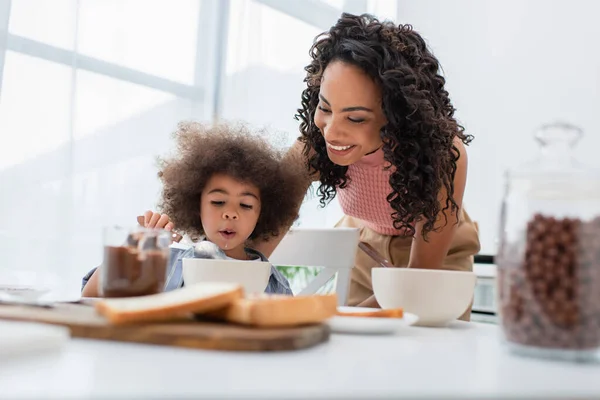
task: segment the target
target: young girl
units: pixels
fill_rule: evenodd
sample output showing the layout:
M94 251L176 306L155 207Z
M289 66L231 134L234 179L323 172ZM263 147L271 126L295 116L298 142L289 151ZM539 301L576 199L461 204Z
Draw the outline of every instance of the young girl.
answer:
M170 229L177 225L178 232L185 233L194 241L207 240L215 244L229 258L241 260L256 260L269 261L260 252L247 246L249 240L267 240L277 235L282 228L291 225L298 215L298 207L296 199L303 191L298 172L293 170L293 164L282 164L282 154L274 149L263 139L255 135L243 126L221 125L210 127L197 123L181 123L176 131L177 151L174 157L161 160L159 176L163 184L162 200L159 207L163 214L146 213L145 226ZM172 248L165 290L172 290L182 285L182 259L195 257L194 247L187 249ZM272 293L292 294L287 279L272 266L270 279L264 292ZM82 295L89 297L98 296L96 267L83 278Z

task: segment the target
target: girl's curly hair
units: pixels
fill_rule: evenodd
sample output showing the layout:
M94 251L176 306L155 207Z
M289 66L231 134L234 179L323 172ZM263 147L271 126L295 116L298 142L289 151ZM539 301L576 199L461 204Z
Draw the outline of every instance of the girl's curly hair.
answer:
M392 190L387 199L394 211L391 215L395 229L407 228L407 234L412 236L416 232L412 224L424 219L423 236L434 230L437 216L443 210L458 211L458 206L454 198L454 180L459 152L453 141L457 136L465 144L469 144L473 137L464 133L464 129L453 116L455 110L444 87L445 80L438 71L440 67L438 61L427 47L423 38L408 25L396 25L388 21L381 22L367 13L359 16L344 13L332 28L317 37L310 51L311 63L305 67L307 88L302 92L301 106L296 117L300 120L301 140L304 144L304 155L308 157L311 170L320 174L320 184L318 191L322 207L335 197L337 188L343 188L348 184L347 167L336 165L330 161L327 155L324 139L318 127L313 122L318 103L321 77L327 65L333 61L339 61L359 67L379 85L382 91L382 108L388 122L381 130L384 158L393 167L389 182ZM441 209L438 196L443 186L448 194L445 206Z
M279 233L281 229L292 225L298 214L296 199L302 196L303 187L299 178L301 174L296 171L293 163L282 163L283 153L277 150L264 139L243 125L232 125L222 124L210 126L194 122L181 122L174 134L177 145L176 155L170 159L159 158L159 177L163 184L161 200L158 208L170 217L177 229L189 235L192 239L197 240L204 234L200 217L200 204L201 194L210 178L215 174L225 174L243 182L255 185L260 191L261 210L256 227L249 239L259 238L265 240Z

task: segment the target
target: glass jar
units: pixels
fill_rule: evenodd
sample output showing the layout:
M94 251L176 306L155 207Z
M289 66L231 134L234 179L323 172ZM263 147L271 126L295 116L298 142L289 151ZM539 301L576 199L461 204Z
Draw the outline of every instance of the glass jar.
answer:
M541 147L538 158L533 162L506 172L505 189L500 218L500 239L497 257L499 316L505 342L513 352L540 357L584 361L597 359L600 347L600 176L597 171L582 165L575 160L572 150L583 134L579 128L565 123L556 123L543 126L536 132L536 138Z
M140 226L129 228L118 226L105 227L103 234L104 248L104 257L98 282L100 296L105 297L125 297L142 296L160 293L165 289L172 233L162 229L145 228Z

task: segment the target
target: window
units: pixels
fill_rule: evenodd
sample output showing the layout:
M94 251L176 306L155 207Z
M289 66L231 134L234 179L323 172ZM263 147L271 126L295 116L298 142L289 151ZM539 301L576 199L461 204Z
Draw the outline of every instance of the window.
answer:
M321 33L322 29L255 1L231 2L230 27L228 35L226 74L223 82L222 97L222 118L229 120L244 120L260 127L267 127L273 134L272 140L276 145L280 143L291 145L299 135L298 124L294 117L300 104L301 93L305 86L303 80L305 76L304 68L310 61L308 51L317 35ZM340 216L336 200L326 210L319 208L318 199L309 195L301 210L299 224L303 226L332 226Z
M145 114L150 113L166 103L175 99L174 95L153 89L82 70L77 70L77 82L74 137L78 139L91 134L97 133L102 130L133 118L143 118Z
M70 117L71 71L68 67L17 53L8 50L5 57L2 87L2 95L0 99L0 135L2 142L0 149L0 171L33 158L58 147L70 140Z
M266 6L253 1L233 2L231 6L227 53L226 75L223 84L222 116L226 119L242 119L261 126L267 125L273 129L284 133L290 145L297 135L298 126L293 117L300 103L300 93L303 88L304 66L310 62L308 51L315 36L320 33L320 29Z
M0 253L8 255L0 269L14 268L57 272L77 292L81 276L98 262L101 255L101 227L111 223L135 223L135 216L149 208L155 208L160 185L156 175L156 157L170 150L172 133L179 121L190 118L203 119L205 70L196 61L208 48L198 38L198 27L205 26L212 16L201 13L201 0L156 1L126 0L20 0L11 2L8 35L0 45L3 57L0 105L0 186L2 193L0 200ZM17 259L30 250L31 242L36 243L36 257L28 261ZM36 227L43 227L41 232L34 232Z
M9 31L10 33L57 47L73 51L75 34L77 13L77 0L19 0L17 1L11 1L10 8Z
M194 78L198 23L200 12L200 2L196 0L180 0L176 1L160 0L81 0L79 17L78 34L78 50L81 54L181 83L194 84Z

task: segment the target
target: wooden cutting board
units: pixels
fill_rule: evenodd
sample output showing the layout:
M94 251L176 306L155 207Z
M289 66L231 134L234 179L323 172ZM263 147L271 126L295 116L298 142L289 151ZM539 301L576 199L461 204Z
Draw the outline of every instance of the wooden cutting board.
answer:
M103 317L97 314L91 305L59 303L52 308L46 308L17 305L0 305L0 319L38 322L69 327L72 337L162 345L202 349L249 351L277 351L296 350L311 347L328 340L330 335L329 327L323 324L277 329L254 328L229 324L189 320L155 323L141 323L125 325L112 325Z

